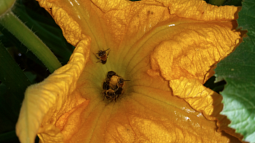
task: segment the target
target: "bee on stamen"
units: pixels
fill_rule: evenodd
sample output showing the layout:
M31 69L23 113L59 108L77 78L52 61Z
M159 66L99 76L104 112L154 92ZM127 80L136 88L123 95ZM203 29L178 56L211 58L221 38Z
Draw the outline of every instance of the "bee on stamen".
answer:
M114 72L115 71L109 71L106 76L106 78L104 82L103 83L103 94L105 99L106 97L106 99L111 101L115 100L116 101L119 96L123 94L123 91L124 81L128 81L130 80L125 80Z
M109 50L109 49L106 50L100 50L95 54L94 52L94 54L98 60L97 63L99 62L103 64L105 64L107 61L108 56L110 52L110 51L107 53L105 52Z
M128 80L124 80L123 78L119 77L117 82L117 86L122 88L124 84L124 81L130 81Z
M114 71L109 71L107 74L107 79L109 79L110 80L112 76L117 75Z
M109 80L109 84L110 88L115 89L119 88L118 87L117 83L119 78L119 76L116 75L112 76Z
M110 88L109 83L110 82L106 81L104 82L103 83L103 90L108 90Z
M107 89L109 90L104 91L104 98L106 98L106 99L111 101L115 100L116 102L116 100L119 96L119 94L116 94L115 90L111 89Z
M122 87L118 87L118 88L115 92L115 94L120 95L121 95L123 91Z

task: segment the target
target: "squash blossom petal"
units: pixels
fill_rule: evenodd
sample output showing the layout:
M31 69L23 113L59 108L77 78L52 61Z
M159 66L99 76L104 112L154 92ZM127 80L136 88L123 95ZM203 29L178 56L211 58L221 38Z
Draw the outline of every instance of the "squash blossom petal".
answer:
M57 70L42 82L31 86L27 89L16 128L16 132L21 142L32 142L37 134L42 142L138 142L234 142L240 142L242 137L226 126L229 122L226 117L219 114L222 109L221 96L202 85L214 74L213 70L216 64L234 50L240 39L240 32L235 30L237 7L229 6L218 7L207 4L201 0L147 0L136 2L132 2L125 0L38 0L40 5L50 13L62 30L66 40L76 47L68 64ZM115 101L107 100L103 84L106 80L107 71L113 71L126 80L123 87L123 91ZM107 50L108 57L105 64L99 63L95 55L100 50Z

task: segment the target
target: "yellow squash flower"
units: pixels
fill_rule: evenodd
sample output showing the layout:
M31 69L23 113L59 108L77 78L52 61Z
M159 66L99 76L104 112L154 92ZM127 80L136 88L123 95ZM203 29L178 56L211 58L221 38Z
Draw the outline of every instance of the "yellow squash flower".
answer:
M154 142L158 143L175 142L181 143L186 142L194 143L205 142L240 142L241 137L228 127L229 122L226 117L218 114L222 109L221 96L202 85L214 74L213 70L216 64L234 50L240 39L240 32L235 31L238 8L231 6L218 7L207 4L202 0L147 0L136 2L124 0L38 0L40 5L48 11L62 29L66 40L76 47L67 65L60 68L42 82L29 87L26 91L16 130L21 142L33 142L37 133L42 143L53 142L66 142L83 143L87 142L102 143L118 142L122 143L141 142ZM108 71L113 71L126 80L123 89L123 93L114 101L107 100L103 92L103 85ZM106 64L99 63L95 55L98 51L108 49L109 53Z

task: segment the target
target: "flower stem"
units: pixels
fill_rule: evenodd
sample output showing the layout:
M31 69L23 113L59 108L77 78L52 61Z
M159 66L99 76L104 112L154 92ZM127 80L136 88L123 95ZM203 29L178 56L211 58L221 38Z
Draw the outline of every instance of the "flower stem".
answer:
M1 0L0 3L0 16L10 10L16 1L17 0Z
M19 67L11 56L7 51L5 47L3 46L1 42L0 43L0 80L7 86L9 91L15 96L16 96L20 103L22 102L25 90L31 83Z
M52 72L62 66L61 65L61 64L56 57L46 45L42 42L40 38L33 33L19 18L14 15L12 11L8 11L7 13L0 18L0 24L1 24L11 33L18 39L30 50L40 59L49 70L51 72Z
M222 4L226 1L224 0L209 0L209 3L213 5L218 5L216 6L224 5Z

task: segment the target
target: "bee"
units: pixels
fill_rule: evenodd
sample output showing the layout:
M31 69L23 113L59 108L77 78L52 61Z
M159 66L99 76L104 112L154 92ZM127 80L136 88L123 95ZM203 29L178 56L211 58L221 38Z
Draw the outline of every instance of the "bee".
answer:
M117 84L118 87L123 87L124 83L124 79L123 78L119 78Z
M109 84L110 88L114 89L114 90L118 88L122 88L124 85L124 81L128 81L130 80L125 80L121 77L117 76L112 76L109 82Z
M117 84L119 77L120 76L115 75L113 76L109 79L109 84L110 88L115 89L119 88L118 87Z
M130 81L128 80L124 80L123 78L119 77L117 81L117 86L122 88L124 84L124 81Z
M118 87L118 88L115 92L116 95L121 95L123 91L122 87Z
M112 76L118 75L113 71L109 71L107 74L107 79L110 80Z
M100 50L95 54L94 54L98 60L97 63L100 62L103 64L105 64L107 61L108 56L110 52L110 50L107 54L106 50L107 52L109 49L105 50Z
M103 88L104 100L106 97L106 99L111 101L115 100L116 101L118 97L122 94L123 94L123 91L124 81L128 81L130 80L125 80L114 72L115 71L109 71L106 76L106 78L104 82L103 83Z
M111 101L115 100L116 102L116 100L119 96L119 94L116 94L116 91L112 89L107 89L109 90L105 90L104 93L104 98L105 98Z
M110 88L109 83L110 82L106 81L104 82L103 83L103 90L108 90Z

